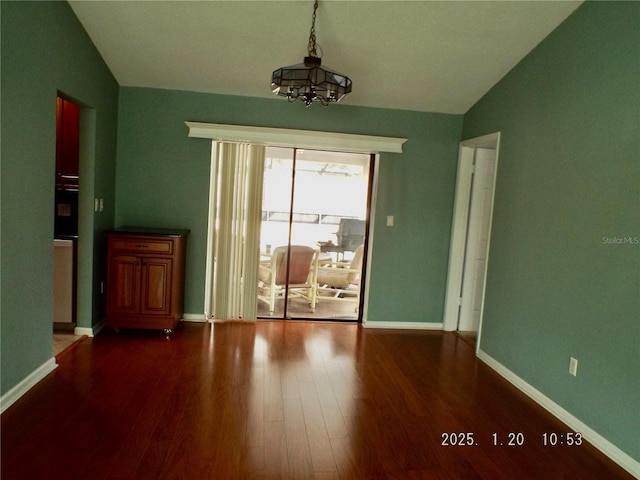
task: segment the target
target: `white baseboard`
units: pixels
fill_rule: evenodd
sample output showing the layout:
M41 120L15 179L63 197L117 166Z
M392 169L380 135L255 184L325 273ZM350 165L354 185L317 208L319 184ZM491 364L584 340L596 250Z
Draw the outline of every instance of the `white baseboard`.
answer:
M372 328L397 329L407 329L430 330L442 330L443 325L442 323L416 322L396 322L388 321L384 322L374 321L365 321L362 323L363 327ZM207 322L205 315L203 314L183 313L183 320L189 322L198 322L202 323Z
M59 365L57 365L54 357L52 357L6 393L0 397L0 414L8 408L14 403L30 389L55 369Z
M478 358L516 387L564 423L574 431L582 434L583 438L594 446L604 454L636 478L640 478L640 463L599 434L552 400L519 377L503 365L494 359L484 351L480 350L477 353Z
M367 321L362 324L364 328L402 329L432 330L442 330L443 326L443 323L425 322L404 322L382 321Z
M183 316L183 320L189 322L198 322L203 323L207 321L206 316L202 313L203 314L184 313Z
M73 330L75 335L86 335L89 337L93 337L99 333L106 325L106 318L105 318L90 328L82 327L77 327Z

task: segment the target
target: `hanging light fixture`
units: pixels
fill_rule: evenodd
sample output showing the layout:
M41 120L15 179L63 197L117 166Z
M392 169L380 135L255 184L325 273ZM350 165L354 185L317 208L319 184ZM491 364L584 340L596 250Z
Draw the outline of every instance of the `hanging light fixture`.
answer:
M304 63L279 68L273 72L271 87L275 94L286 97L291 102L302 100L308 107L314 102L319 102L325 106L332 102L338 102L352 90L352 82L347 76L321 66L321 59L317 53L315 30L316 13L318 8L318 0L315 0L308 46L308 55L304 59Z

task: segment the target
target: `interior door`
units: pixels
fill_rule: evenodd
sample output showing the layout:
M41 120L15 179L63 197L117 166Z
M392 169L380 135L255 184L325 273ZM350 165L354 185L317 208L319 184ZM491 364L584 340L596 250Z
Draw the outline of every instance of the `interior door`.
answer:
M478 148L475 151L474 167L465 257L463 275L460 315L458 330L463 331L477 331L479 326L483 298L485 274L487 261L489 230L493 195L496 155L496 149Z
M470 337L477 337L476 348L479 349L482 326L482 316L484 305L485 287L496 176L499 155L500 131L467 140L460 143L449 262L446 296L443 323L443 330L470 332Z

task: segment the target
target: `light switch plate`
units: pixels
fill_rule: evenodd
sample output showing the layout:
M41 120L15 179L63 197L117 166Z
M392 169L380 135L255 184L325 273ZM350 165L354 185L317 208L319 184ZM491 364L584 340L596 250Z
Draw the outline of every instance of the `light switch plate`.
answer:
M572 357L570 359L569 373L574 376L577 376L578 361L576 358Z

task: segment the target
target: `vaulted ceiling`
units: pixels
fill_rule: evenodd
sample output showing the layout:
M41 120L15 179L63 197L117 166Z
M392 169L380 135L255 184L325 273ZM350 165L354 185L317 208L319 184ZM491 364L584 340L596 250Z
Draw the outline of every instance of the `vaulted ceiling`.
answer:
M353 92L344 99L344 104L459 114L465 112L583 2L571 1L333 1L320 1L316 23L317 42L321 49L323 65L347 75L353 80ZM118 81L122 86L137 86L260 97L275 97L270 90L271 72L277 68L301 62L306 54L313 7L313 1L69 1L72 8Z

